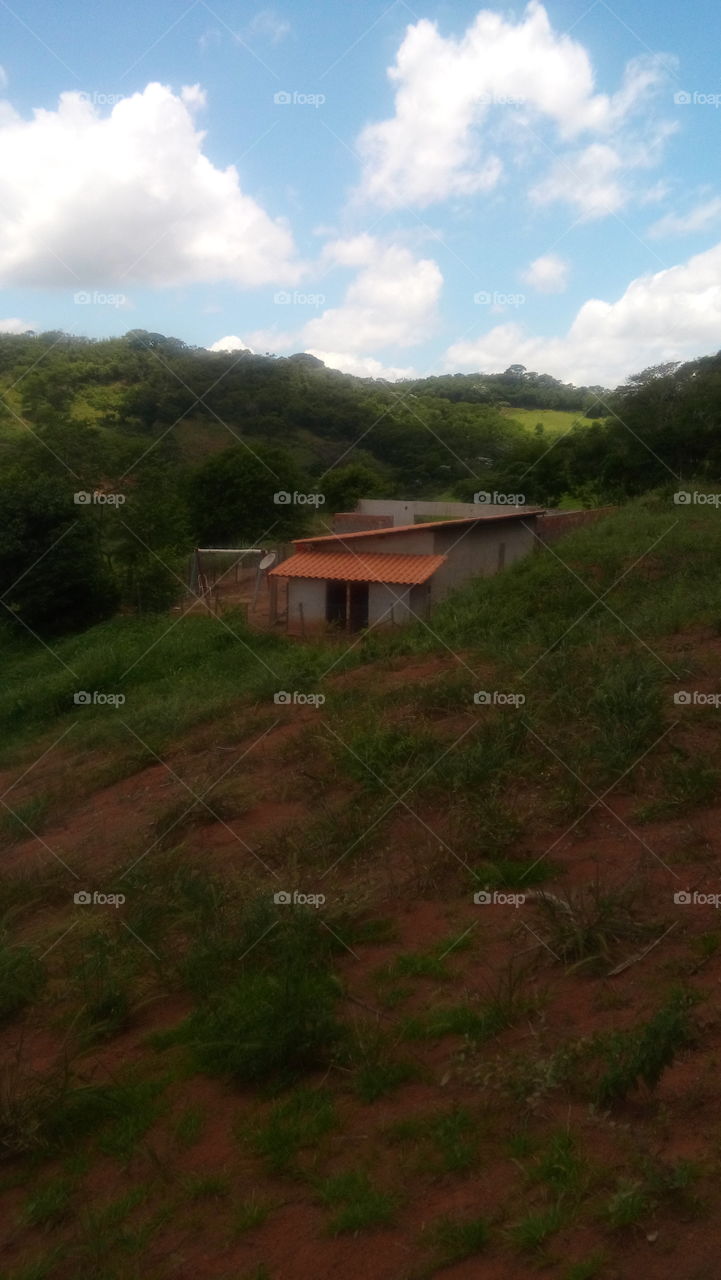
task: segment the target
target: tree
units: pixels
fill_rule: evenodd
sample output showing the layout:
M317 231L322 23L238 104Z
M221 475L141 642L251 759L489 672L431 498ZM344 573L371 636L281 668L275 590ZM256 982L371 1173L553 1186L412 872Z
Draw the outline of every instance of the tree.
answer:
M118 595L114 578L102 555L98 526L86 507L75 505L69 482L51 474L33 474L16 466L3 474L0 489L0 597L2 618L44 636L82 629L110 615L117 606Z
M270 540L279 541L299 535L308 525L308 513L315 510L314 505L296 501L296 495L306 496L310 491L310 485L297 468L290 455L283 450L259 445L238 445L222 451L197 468L190 476L188 490L191 529L198 545L242 546Z

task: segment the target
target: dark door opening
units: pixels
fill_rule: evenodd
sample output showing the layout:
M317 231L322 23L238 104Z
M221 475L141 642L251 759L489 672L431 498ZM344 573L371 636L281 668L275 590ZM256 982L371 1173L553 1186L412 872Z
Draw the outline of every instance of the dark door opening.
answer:
M369 613L369 583L354 582L349 584L349 630L356 631L367 628Z
M352 631L364 629L368 626L369 606L369 584L362 582L350 582L328 581L326 588L326 621L331 625Z
M346 582L328 581L326 589L326 621L330 624L346 629Z

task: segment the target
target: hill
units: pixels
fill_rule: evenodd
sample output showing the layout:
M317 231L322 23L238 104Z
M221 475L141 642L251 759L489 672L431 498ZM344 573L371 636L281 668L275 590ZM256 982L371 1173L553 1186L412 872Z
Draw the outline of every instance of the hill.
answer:
M0 964L2 1276L65 1279L312 1276L417 1280L434 1274L511 1280L540 1266L553 1278L715 1275L718 1144L713 1122L719 1029L714 1000L721 974L716 908L721 752L716 685L721 637L720 528L714 504L674 505L670 491L649 495L447 601L427 626L343 643L306 643L246 632L238 618L119 617L43 648L3 634L4 689L0 695L4 930ZM274 699L280 691L316 695L315 703Z

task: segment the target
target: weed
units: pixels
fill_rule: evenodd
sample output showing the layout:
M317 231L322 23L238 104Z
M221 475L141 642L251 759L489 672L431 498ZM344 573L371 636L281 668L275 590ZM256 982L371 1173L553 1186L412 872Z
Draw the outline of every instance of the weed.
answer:
M641 1219L647 1215L651 1207L649 1197L641 1182L624 1179L619 1182L615 1191L606 1204L604 1214L611 1228L617 1230L634 1225Z
M665 1071L675 1059L679 1051L691 1042L688 1001L683 995L676 995L643 1026L624 1032L612 1033L598 1042L605 1069L597 1085L595 1096L597 1105L606 1107L624 1099L641 1082L650 1090L655 1089Z
M510 1237L516 1248L523 1252L536 1252L540 1250L550 1236L558 1231L563 1224L563 1216L560 1206L556 1205L533 1212L529 1214L510 1229Z
M233 1235L237 1237L244 1234L253 1229L262 1225L271 1211L272 1207L270 1203L260 1200L254 1194L233 1209Z
M273 1105L266 1122L249 1134L252 1148L263 1160L269 1172L274 1174L295 1172L295 1163L299 1152L314 1145L338 1124L333 1103L328 1091L302 1088L297 1090L289 1097Z
M36 1186L26 1200L23 1215L24 1224L33 1227L50 1227L55 1225L67 1216L75 1184L65 1176L57 1176Z
M8 1021L28 1005L35 1001L42 990L46 980L43 966L29 947L8 946L4 940L0 940L0 1023Z
M453 1217L448 1215L442 1217L435 1222L428 1232L428 1238L437 1252L440 1265L449 1266L481 1252L486 1248L489 1238L489 1225L484 1217L466 1218Z
M384 1227L391 1224L394 1218L397 1205L396 1197L373 1186L364 1170L351 1170L325 1179L319 1186L319 1194L325 1204L337 1210L329 1222L329 1230L332 1235Z

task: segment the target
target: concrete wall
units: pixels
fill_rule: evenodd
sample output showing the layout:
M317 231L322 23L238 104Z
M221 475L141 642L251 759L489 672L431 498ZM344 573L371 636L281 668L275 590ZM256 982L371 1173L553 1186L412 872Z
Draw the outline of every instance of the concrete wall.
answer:
M369 588L369 625L378 624L396 624L401 625L410 621L410 603L411 587L398 584L370 583Z
M488 525L475 525L462 532L442 527L433 531L434 553L448 556L448 560L436 571L431 580L431 600L434 605L471 578L492 575L531 552L536 544L533 531L538 517L530 516L526 520L494 522Z
M326 626L326 581L321 579L288 578L288 628L294 632L299 632L301 625L299 606L302 602L305 625L310 629L318 629Z
M423 520L446 519L504 514L510 509L507 505L466 503L450 501L444 502L436 502L425 500L359 499L357 507L357 512L369 516L385 515L392 517L391 524L396 525L410 524Z

